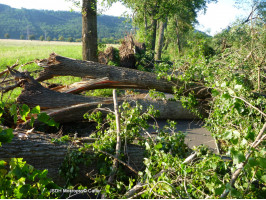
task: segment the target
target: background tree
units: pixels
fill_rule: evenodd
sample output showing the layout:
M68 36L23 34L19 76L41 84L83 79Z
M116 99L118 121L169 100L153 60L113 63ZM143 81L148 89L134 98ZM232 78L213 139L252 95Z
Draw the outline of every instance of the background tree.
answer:
M119 1L129 8L133 9L134 17L133 21L139 29L138 34L142 37L144 41L152 52L154 52L156 47L157 27L158 22L160 22L161 26L158 33L160 38L158 41L156 52L160 56L162 49L165 29L168 24L172 24L172 27L175 31L173 37L175 37L176 42L178 46L179 51L181 51L181 39L183 32L189 31L188 29L192 28L195 23L197 23L197 13L201 10L205 10L208 3L212 2L216 2L218 0L194 0L190 1L184 0L170 0L166 1L160 0L106 0L110 3ZM168 19L168 23L164 24L166 20L166 16Z
M98 55L97 57L98 50L98 46L97 42L98 38L97 33L97 0L82 0L82 54L83 60L98 61ZM65 0L72 2L76 7L80 7L80 1L78 0Z
M20 39L23 40L25 39L25 36L24 35L20 35Z
M98 48L97 39L97 1L95 0L83 0L82 3L82 52L83 60L96 61L97 63L98 59L97 52Z
M11 36L7 33L3 36L7 39L11 38L9 37Z
M39 39L39 40L43 41L44 40L44 36L42 34Z
M49 35L47 38L47 41L51 41L51 37Z
M65 40L63 36L59 36L58 40L60 41L64 41Z
M71 37L70 36L67 40L69 41L67 42L73 42L75 40Z
M29 40L35 40L35 35L31 34L33 35L29 35Z

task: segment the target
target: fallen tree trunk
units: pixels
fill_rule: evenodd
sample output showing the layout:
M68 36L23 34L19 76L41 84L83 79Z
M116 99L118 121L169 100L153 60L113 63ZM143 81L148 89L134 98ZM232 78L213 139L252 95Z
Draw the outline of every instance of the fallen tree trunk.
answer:
M64 143L52 143L50 139L58 137L55 135L50 134L34 133L27 134L22 130L14 131L14 137L10 143L6 143L2 145L0 153L0 160L5 160L3 161L9 162L12 157L21 158L29 164L35 167L36 169L41 170L48 169L48 175L54 182L62 187L64 187L66 180L59 175L59 170L67 154L72 151L76 150L81 146L70 142ZM144 167L143 163L144 155L145 148L135 145L128 145L128 153L129 165L137 171L141 171ZM88 167L83 164L79 166L80 170L77 178L73 180L72 184L82 183L84 186L88 184L88 178L87 174L94 175L99 171L97 164L97 160L93 161ZM85 153L91 155L96 153L92 150ZM88 141L90 140L81 138L80 137L79 142Z
M39 77L35 80L42 81L53 78L55 76L74 76L78 77L99 78L107 77L109 79L109 83L116 84L119 86L125 86L129 88L150 89L155 89L158 91L169 93L173 93L173 86L179 87L183 85L180 81L171 82L166 80L162 78L158 79L156 74L137 70L119 67L104 65L96 62L88 61L84 61L72 59L60 56L55 54L51 54L50 56L42 66L44 67L44 71L40 72ZM210 95L207 88L197 83L187 83L185 89L187 94L193 90L197 98L204 99L211 96Z
M83 103L99 103L97 104L103 103L109 99L97 97L90 97L90 98L79 95L75 95L66 93L62 93L54 91L44 87L38 82L31 77L28 73L24 73L26 74L21 74L21 78L24 89L21 94L17 99L17 102L23 104L27 104L28 106L33 107L38 105L43 109L53 108L64 107L70 106Z
M30 75L26 73L24 74L20 74L24 89L21 94L17 99L17 103L26 104L31 107L39 105L42 109L42 110L46 109L47 114L51 116L56 122L63 123L77 121L82 120L85 113L90 112L97 108L98 104L102 104L102 107L106 107L113 110L113 102L111 98L89 97L65 93L62 93L51 90L44 87L38 82L33 79ZM150 105L153 105L155 110L159 110L161 119L170 119L174 120L181 119L195 119L196 117L187 109L183 108L181 102L171 101L154 100L131 98L118 98L120 106L125 99L130 102L133 107L137 100L143 107L143 111L147 110Z
M194 115L188 110L182 107L182 103L181 102L171 101L161 101L141 99L120 99L119 101L119 105L123 104L123 100L127 100L131 105L132 107L136 105L136 101L137 102L142 105L143 111L143 112L147 110L149 106L153 106L156 111L157 109L160 113L160 116L158 116L158 119L182 120L197 119L198 119L198 117ZM45 112L57 122L61 123L65 123L73 121L79 121L84 119L83 116L86 112L90 113L96 109L98 105L98 103L86 103L84 104L80 104L72 106L65 108L49 110ZM102 108L108 108L112 110L113 110L113 103L105 103L107 104L102 104Z

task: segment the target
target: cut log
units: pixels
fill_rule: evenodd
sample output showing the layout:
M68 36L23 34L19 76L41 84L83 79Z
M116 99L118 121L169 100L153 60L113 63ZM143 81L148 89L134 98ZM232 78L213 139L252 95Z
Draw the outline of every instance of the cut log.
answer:
M48 169L48 175L54 182L62 187L64 187L66 181L65 181L63 177L59 176L59 169L62 164L67 153L78 149L80 147L78 145L70 142L66 143L52 143L50 139L57 137L56 135L36 133L25 134L22 130L18 130L14 132L14 136L15 135L13 139L10 143L2 144L0 155L0 160L3 160L7 162L12 158L21 158L29 164L33 166L37 169L41 170ZM129 165L133 168L138 171L142 170L144 167L143 163L145 148L135 145L128 145L128 153ZM97 166L97 160L95 160L90 166L80 165L80 171L77 178L73 180L73 184L82 183L84 186L88 184L88 179L90 179L86 175L93 171L94 176L100 170ZM88 154L94 154L93 150L85 152ZM80 137L79 142L84 140ZM86 138L84 141L89 141Z
M72 59L56 55L57 54L51 54L44 69L36 80L38 81L42 81L53 78L55 76L74 76L78 77L99 78L107 77L112 86L117 85L117 87L121 86L121 87L145 89L155 89L158 91L169 93L173 93L173 87L179 87L184 85L178 81L172 82L168 81L162 78L158 79L156 74L141 71L137 70L119 67L111 66L104 65L96 62L88 61L84 61ZM195 94L196 98L203 99L209 98L210 94L206 88L200 84L196 83L187 83L185 90L188 91L183 94L185 95L193 91ZM109 84L105 86L108 88Z

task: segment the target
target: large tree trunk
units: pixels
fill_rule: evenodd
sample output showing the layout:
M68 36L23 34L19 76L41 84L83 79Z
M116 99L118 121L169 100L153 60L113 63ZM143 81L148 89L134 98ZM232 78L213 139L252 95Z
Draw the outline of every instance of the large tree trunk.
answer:
M157 24L157 20L153 18L152 17L151 30L152 28L151 33L152 31L151 38L151 48L152 52L155 52L156 40L156 36Z
M165 22L161 21L160 23L159 32L159 37L158 44L156 50L155 56L155 60L161 60L161 56L163 47L164 39L164 30L166 29L167 23L167 19Z
M173 87L177 87L183 86L183 83L176 81L172 82L168 81L164 78L158 79L156 74L125 68L105 65L90 61L82 61L59 56L55 54L51 54L49 60L46 67L43 72L41 72L36 80L43 81L51 78L54 76L75 76L79 77L100 78L107 77L109 80L101 83L106 85L106 89L110 86L120 88L118 87L128 88L151 89L155 89L158 91L169 93L173 93ZM203 86L199 84L195 83L186 83L184 95L186 95L191 92L194 92L196 98L203 99L210 97L210 94L207 89ZM91 87L90 89L95 89Z
M178 24L178 20L176 23L176 32L177 38L178 52L180 54L182 50L181 42L181 38L179 29Z
M98 61L97 50L98 50L97 41L97 4L96 0L83 0L82 9L82 50L83 60L95 61L96 62Z
M88 112L91 112L97 108L98 104L102 104L102 108L108 108L113 110L113 103L111 98L90 97L86 97L67 93L62 93L47 89L28 75L24 75L23 80L24 89L21 94L17 99L17 103L26 104L32 107L39 105L43 109L49 109L45 112L52 117L56 122L63 123L83 120L83 115ZM166 119L170 119L174 120L181 119L195 119L196 117L188 110L182 107L181 102L171 101L154 100L150 99L145 99L130 97L132 98L118 98L120 106L125 99L132 104L132 108L137 100L143 107L144 113L150 105L153 105L155 110L158 110L161 115L157 118ZM36 120L35 127L39 125Z
M36 169L41 170L48 169L48 175L54 182L62 187L64 187L66 183L65 179L59 175L59 170L67 154L72 151L76 150L84 143L89 143L93 142L93 139L85 138L78 138L74 143L69 142L65 143L52 143L51 140L53 138L57 138L57 135L49 134L43 134L39 132L35 133L25 134L22 130L13 131L15 136L10 143L6 143L2 145L0 153L0 160L4 160L8 162L12 158L21 158L29 164L35 167ZM145 148L135 145L128 145L128 158L130 166L137 171L143 170L144 166L143 163ZM87 174L93 175L97 174L100 170L97 165L97 160L94 160L88 167L83 164L80 165L80 171L77 178L71 183L74 185L81 182L84 186L88 185L89 179ZM88 151L87 150L86 154L95 154L92 149ZM93 174L89 173L93 171Z

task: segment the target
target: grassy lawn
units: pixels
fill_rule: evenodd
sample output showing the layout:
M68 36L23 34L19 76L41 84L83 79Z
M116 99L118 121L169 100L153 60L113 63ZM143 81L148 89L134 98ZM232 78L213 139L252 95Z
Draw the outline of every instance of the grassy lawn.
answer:
M38 59L48 58L50 53L54 52L62 56L69 57L77 59L82 59L82 48L81 43L60 42L50 41L52 42L42 41L17 40L8 40L0 39L0 70L6 69L6 66L10 66L14 64L18 59L19 64L23 64L33 60Z
M48 58L50 54L54 52L62 56L78 59L82 59L82 47L81 43L60 42L50 41L52 42L42 41L15 40L9 40L0 39L0 71L6 70L6 66L11 66L17 62L17 60L19 64L24 64L28 62L32 61L36 59L41 59ZM82 78L76 77L58 77L48 81L49 82L54 82L62 84L69 84L80 80ZM18 88L13 91L5 94L2 100L5 101L11 102L21 93L21 89ZM42 69L36 64L32 64L24 67L22 70L32 71Z
M82 47L81 43L72 42L46 41L42 41L32 40L34 41L24 40L0 39L0 72L6 69L6 66L11 66L17 62L21 65L27 63L36 59L43 59L48 58L51 53L55 53L62 56L82 60ZM81 80L81 77L63 76L65 77L55 77L52 79L44 82L63 84L61 85L67 85ZM17 88L5 94L2 99L0 95L0 100L6 102L12 103L20 94L22 89L21 88ZM20 70L24 71L25 70L31 72L35 70L39 70L43 69L34 63L24 67ZM111 89L105 89L107 90L102 90L95 93L91 91L87 91L87 95L111 95ZM116 48L120 48L118 44L107 44L106 47L112 46ZM35 77L37 74L31 73ZM0 79L4 77L0 77Z

